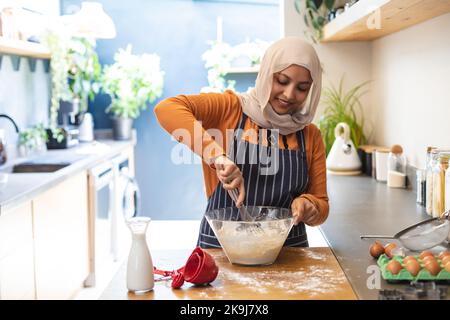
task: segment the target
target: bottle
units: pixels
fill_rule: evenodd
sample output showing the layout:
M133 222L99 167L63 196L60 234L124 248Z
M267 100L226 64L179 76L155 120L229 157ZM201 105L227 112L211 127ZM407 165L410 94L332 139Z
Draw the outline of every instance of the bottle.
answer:
M450 153L443 152L439 154L438 160L435 164L432 170L433 174L433 190L432 213L432 217L440 217L445 211L445 173L448 168L448 164L450 156Z
M133 217L126 220L126 222L132 234L132 243L128 259L127 270L127 287L129 291L139 294L153 290L154 284L153 262L146 241L146 231L151 218L146 217Z
M403 154L403 148L399 145L393 145L389 153L388 157L387 172L388 170L387 177L387 185L392 188L406 188L406 158Z
M426 195L425 199L426 203L426 213L431 216L432 214L433 189L433 180L432 169L436 160L436 158L438 154L437 149L434 147L428 147L427 150L426 176Z
M424 204L424 198L425 178L425 171L421 169L417 169L416 174L416 203L423 206Z
M0 129L0 165L2 165L6 163L7 159L6 145L4 135L4 130Z
M445 175L445 211L446 211L450 210L450 167L448 168L447 169ZM450 233L449 236L450 238Z

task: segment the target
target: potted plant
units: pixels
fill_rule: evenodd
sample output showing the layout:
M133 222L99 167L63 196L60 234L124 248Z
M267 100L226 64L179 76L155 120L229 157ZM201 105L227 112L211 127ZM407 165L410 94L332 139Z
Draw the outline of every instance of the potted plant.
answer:
M330 12L334 9L335 0L296 0L294 2L297 13L303 14L303 18L306 26L305 35L311 39L315 43L319 42L323 36L323 28L329 20L329 16Z
M48 139L46 130L43 124L39 124L32 127L20 131L18 144L19 150L19 155L22 157L27 157L35 154L39 154L43 153L47 150L46 146L46 142Z
M93 100L95 96L99 91L100 85L101 66L99 62L98 56L95 50L95 40L93 39L75 37L70 40L68 49L69 65L67 77L68 79L68 89L71 96L71 101L73 105L73 110L76 114L74 125L80 125L83 119L84 114L88 108L88 100Z
M95 49L95 41L82 38L74 38L63 28L60 29L54 28L45 32L42 37L42 41L49 49L52 55L50 63L51 85L51 101L49 123L47 130L47 149L54 149L67 148L69 145L67 128L59 125L58 118L62 110L65 114L72 113L81 115L87 110L88 96L91 100L99 90L99 85L98 81L101 73L101 69ZM73 124L78 125L83 120L79 117Z
M349 125L351 133L350 136L357 150L360 144L364 144L368 141L363 131L364 123L364 118L361 112L361 103L359 99L365 92L360 92L368 82L365 82L352 88L347 92L343 92L343 78L342 76L338 90L333 86L324 88L323 93L322 103L326 106L324 112L318 121L318 125L325 145L327 156L335 140L334 130L337 124L341 122L345 122Z
M146 54L138 55L132 54L132 48L129 44L126 49L119 49L115 55L113 64L104 67L101 77L102 90L111 97L111 103L105 111L112 114L113 130L114 139L119 140L129 140L131 135L133 120L139 116L141 111L147 109L147 103L152 103L162 95L164 78L164 72L160 70L160 59L158 55L154 54Z

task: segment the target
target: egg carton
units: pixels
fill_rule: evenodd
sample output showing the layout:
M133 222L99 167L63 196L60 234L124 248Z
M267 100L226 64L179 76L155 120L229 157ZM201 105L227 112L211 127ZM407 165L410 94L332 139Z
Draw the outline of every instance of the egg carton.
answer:
M440 259L436 255L435 257L442 269L437 275L433 276L425 267L422 261L419 256L415 256L421 267L421 269L415 277L407 271L404 267L403 261L404 257L402 256L395 256L391 259L383 253L378 259L377 263L380 269L383 279L384 279L390 282L405 281L435 281L450 282L450 273L445 270ZM393 259L399 261L403 268L400 271L397 275L392 274L390 271L386 270L387 263Z

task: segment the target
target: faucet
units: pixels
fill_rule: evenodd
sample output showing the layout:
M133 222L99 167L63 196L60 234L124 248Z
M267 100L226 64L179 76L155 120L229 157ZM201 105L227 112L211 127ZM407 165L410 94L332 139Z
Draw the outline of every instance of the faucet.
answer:
M1 133L0 136L0 165L1 165L5 164L8 158L3 133ZM0 114L0 118L5 118L9 120L13 125L17 134L19 134L20 131L15 121L9 116L5 114Z
M15 129L16 133L19 133L20 131L15 121L9 116L5 114L0 114L0 118L5 118L9 120L13 125Z

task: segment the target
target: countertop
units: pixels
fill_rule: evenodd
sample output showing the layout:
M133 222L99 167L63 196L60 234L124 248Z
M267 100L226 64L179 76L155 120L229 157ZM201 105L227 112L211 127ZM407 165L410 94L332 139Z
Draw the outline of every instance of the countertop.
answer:
M7 209L30 199L56 185L66 179L84 170L86 170L110 158L136 143L135 139L128 141L116 141L109 138L107 134L101 132L98 139L93 142L87 143L81 143L78 145L67 149L49 150L45 153L50 157L56 157L60 159L71 159L78 158L72 164L54 172L48 173L12 173L8 174L8 182L0 191L0 214ZM22 158L5 164L5 166L9 166L21 161L30 160Z
M356 299L356 296L332 252L329 248L283 248L276 262L269 266L243 266L230 264L222 249L206 249L213 257L219 268L219 273L217 277L209 286L195 286L187 282L179 289L170 288L171 280L156 281L153 291L143 294L135 294L128 291L126 285L126 263L124 263L99 299L130 300L169 300L178 299L201 300L209 299L218 300L246 300L331 299ZM167 250L151 252L154 265L160 269L167 270L178 268L186 263L191 251L181 250Z
M410 190L389 188L385 183L378 182L367 176L336 176L328 175L328 190L330 202L330 213L326 222L320 228L330 247L337 258L359 299L378 299L379 290L376 288L370 289L367 284L368 280L370 285L375 284L369 277L374 274L368 267L376 265L376 260L369 255L369 248L375 239L360 239L360 235L377 234L393 235L408 226L428 218L423 207L416 203L416 194ZM380 289L404 289L405 284L392 284L380 279ZM431 251L438 253L446 248L450 248L448 245L435 247ZM383 244L390 242L400 242L393 240L378 240ZM450 299L450 292L446 298Z

